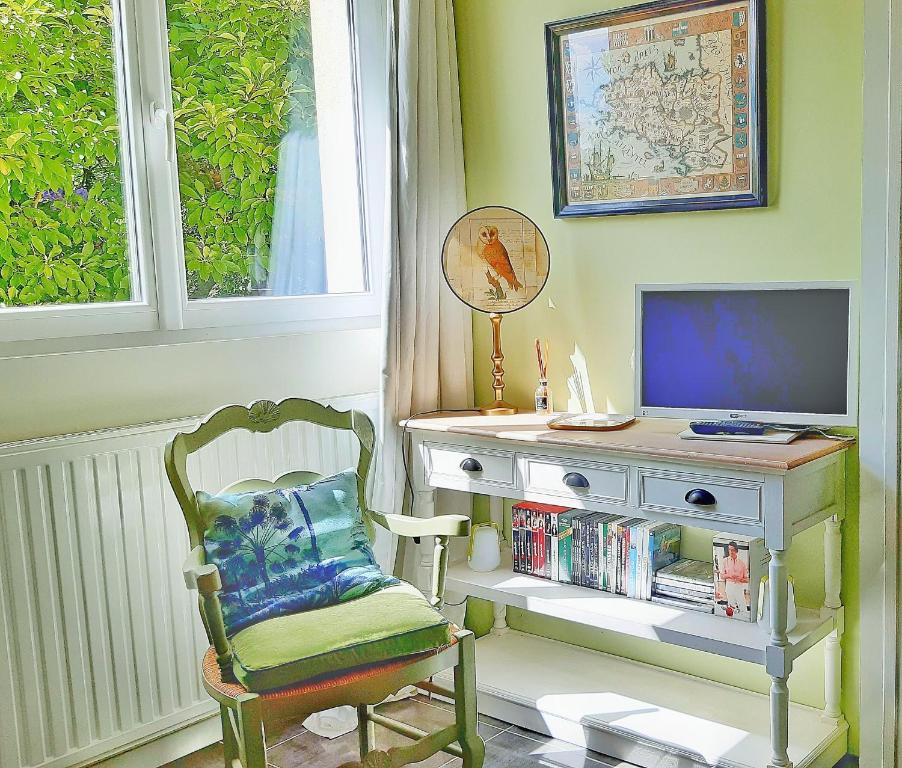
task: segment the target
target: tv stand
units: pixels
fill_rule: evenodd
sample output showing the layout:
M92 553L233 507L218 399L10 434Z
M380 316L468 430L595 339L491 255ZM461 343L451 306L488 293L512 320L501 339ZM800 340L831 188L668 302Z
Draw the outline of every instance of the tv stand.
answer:
M594 433L549 430L545 418L533 414L493 417L475 415L444 414L410 421L414 514L431 517L435 512L435 488L488 494L495 523L501 523L503 498L523 499L660 520L717 531L763 537L771 556L768 581L771 629L514 573L508 562L489 574L470 571L463 552L453 552L446 584L448 591L494 601L495 626L477 645L479 710L647 768L664 764L687 768L701 766L832 767L847 751L847 726L841 711L841 641L845 614L840 598L841 523L845 513L845 443L808 437L788 445L680 440L686 421L644 418L622 431ZM508 605L602 630L692 649L760 665L770 677L770 694L766 696L512 630L505 624ZM795 535L818 524L824 525L824 604L814 609L798 608L798 627L787 633L787 552ZM817 710L790 702L788 683L794 660L821 642L825 643L825 709ZM424 542L417 561L420 586L426 587L431 577L432 542ZM686 502L687 492L700 486L714 494L717 503L704 507ZM564 477L581 474L589 487L570 487Z

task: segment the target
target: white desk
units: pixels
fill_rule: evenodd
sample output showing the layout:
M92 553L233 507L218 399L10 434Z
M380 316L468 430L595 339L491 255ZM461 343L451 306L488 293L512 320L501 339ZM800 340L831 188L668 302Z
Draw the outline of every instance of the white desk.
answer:
M545 418L530 414L503 417L451 414L411 420L411 470L417 516L434 515L434 490L442 488L490 495L493 518L501 524L502 498L521 499L623 514L725 532L763 537L771 556L769 568L770 633L763 627L513 573L508 556L499 570L486 574L471 572L464 562L451 563L447 590L495 602L495 624L492 634L478 641L477 662L481 711L643 766L749 766L778 768L833 765L847 750L847 728L839 705L843 609L840 598L841 522L844 516L845 444L824 439L803 439L784 445L679 440L684 421L645 418L623 431L601 433L549 431ZM761 665L772 680L768 697L510 630L504 618L507 605L609 631L693 649ZM798 627L786 634L787 552L794 535L823 522L825 531L825 604L817 609L799 609ZM789 702L788 683L794 659L825 639L825 710L818 711ZM717 502L706 507L686 502L687 493L697 487L712 492ZM430 541L422 551L420 574L426 584L432 557Z

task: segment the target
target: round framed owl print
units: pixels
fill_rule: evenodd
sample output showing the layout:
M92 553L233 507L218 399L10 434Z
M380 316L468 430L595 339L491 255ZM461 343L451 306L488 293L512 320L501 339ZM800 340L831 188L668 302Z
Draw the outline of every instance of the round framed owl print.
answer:
M469 211L452 226L445 240L442 255L442 268L448 285L458 298L472 308L485 313L504 314L521 309L534 300L545 286L550 270L550 257L547 241L538 226L529 218L520 212L504 206L486 206Z

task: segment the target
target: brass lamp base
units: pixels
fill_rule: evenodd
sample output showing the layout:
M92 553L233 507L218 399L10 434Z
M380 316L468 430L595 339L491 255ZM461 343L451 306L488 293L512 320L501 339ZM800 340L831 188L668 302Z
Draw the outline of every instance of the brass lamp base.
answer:
M518 413L518 408L503 400L504 388L504 374L503 363L504 357L501 346L501 328L502 314L492 313L489 315L492 326L493 336L493 353L491 358L493 362L493 390L495 397L495 401L479 409L481 414L494 416L507 415L513 415Z
M480 413L483 415L497 416L502 415L514 415L518 413L518 408L503 400L497 400L492 403L479 409Z

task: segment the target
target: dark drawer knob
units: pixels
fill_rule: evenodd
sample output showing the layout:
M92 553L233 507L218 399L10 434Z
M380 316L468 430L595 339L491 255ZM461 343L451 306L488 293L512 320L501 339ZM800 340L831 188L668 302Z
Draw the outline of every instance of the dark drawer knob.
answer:
M474 458L468 457L461 462L460 467L464 472L481 472L483 468L480 462Z
M704 489L693 489L686 494L685 499L687 503L700 506L712 506L716 504L716 498L712 493Z
M588 479L580 473L571 472L566 474L563 479L564 484L571 488L577 488L588 489L590 486Z

